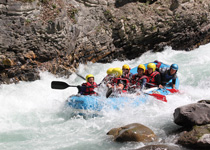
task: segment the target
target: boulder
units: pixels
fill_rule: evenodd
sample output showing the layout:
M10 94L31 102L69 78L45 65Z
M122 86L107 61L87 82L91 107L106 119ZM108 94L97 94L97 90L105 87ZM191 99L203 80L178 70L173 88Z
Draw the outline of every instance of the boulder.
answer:
M184 126L202 125L209 124L210 122L210 103L209 105L208 101L200 101L200 102L183 106L176 108L174 114L174 121L177 125Z
M178 140L178 144L179 144L189 147L210 149L210 124L206 124L208 125L198 126L194 126L192 130L188 132L186 131L185 131L181 133L179 138Z
M145 143L155 141L157 138L153 131L147 127L141 124L137 123L133 123L122 127L116 128L111 129L107 134L108 135L112 135L114 136L114 140L118 142L125 142L130 141L143 142Z
M148 145L141 148L135 150L182 150L178 147L180 146L170 145Z

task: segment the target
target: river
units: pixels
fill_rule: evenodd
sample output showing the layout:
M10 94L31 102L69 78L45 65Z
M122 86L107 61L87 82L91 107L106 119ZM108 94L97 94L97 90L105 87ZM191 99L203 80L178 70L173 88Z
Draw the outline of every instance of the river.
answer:
M151 62L155 60L158 60L167 64L177 63L179 65L178 76L180 80L180 89L181 93L167 96L167 103L154 99L149 99L146 103L134 108L132 107L126 107L119 110L102 111L103 115L99 117L90 118L76 117L71 117L69 110L64 107L64 103L68 96L77 93L77 89L72 87L62 90L51 89L50 85L52 81L63 81L72 85L78 85L85 82L74 73L68 78L60 78L47 72L41 72L41 79L33 82L21 82L17 84L4 85L0 85L0 149L5 150L82 150L86 149L91 150L119 150L136 149L144 146L144 143L127 142L129 143L117 143L113 141L111 137L105 134L112 128L118 127L132 123L141 123L152 129L159 138L158 142L151 144L163 143L175 145L177 135L173 132L180 127L173 122L173 115L175 108L187 104L196 102L203 99L210 99L210 71L209 67L210 63L210 44L206 44L192 51L175 51L170 47L166 47L164 51L155 53L147 52L140 57L129 61L115 61L111 63L104 64L96 63L95 64L89 63L85 65L80 65L78 69L78 73L84 76L90 73L95 75L95 80L98 84L106 74L106 70L111 67L120 67L124 64L128 64L131 68L143 63Z

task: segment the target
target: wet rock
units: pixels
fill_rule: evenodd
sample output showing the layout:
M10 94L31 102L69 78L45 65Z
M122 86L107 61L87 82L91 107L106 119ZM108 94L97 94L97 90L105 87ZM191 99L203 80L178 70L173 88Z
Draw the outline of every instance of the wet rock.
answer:
M202 100L198 101L198 103L203 103L210 104L210 100Z
M210 149L210 124L206 124L208 125L198 126L194 126L192 130L188 132L186 131L181 133L181 134L178 140L178 144L185 145L183 146L191 147L199 149L200 148L206 149Z
M136 141L137 142L151 142L156 140L157 138L153 131L147 127L141 124L135 123L118 128L114 128L110 130L107 134L108 135L112 135L114 136L114 140L118 142Z
M141 148L135 150L182 150L178 147L180 146L170 145L147 145L149 146L145 146Z
M176 108L174 114L174 121L177 125L184 126L202 125L209 124L210 122L210 104L206 103L203 103L206 101L202 102L187 105Z

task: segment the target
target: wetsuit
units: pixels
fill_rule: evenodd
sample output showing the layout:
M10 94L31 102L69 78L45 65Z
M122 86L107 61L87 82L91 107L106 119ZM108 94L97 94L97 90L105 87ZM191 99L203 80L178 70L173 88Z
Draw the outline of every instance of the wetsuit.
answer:
M159 70L161 77L161 83L164 87L172 78L172 84L175 84L176 82L177 74L176 73L172 75L170 73L170 68L161 68L163 69L159 69Z

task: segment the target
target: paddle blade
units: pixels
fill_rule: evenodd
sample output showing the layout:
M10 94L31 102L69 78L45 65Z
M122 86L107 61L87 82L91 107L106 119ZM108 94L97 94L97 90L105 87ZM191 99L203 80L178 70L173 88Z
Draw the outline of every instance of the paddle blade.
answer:
M167 102L166 96L164 95L153 93L154 94L148 94L152 96L153 96L157 99L162 101Z
M166 89L172 93L180 93L178 89Z
M106 93L106 98L108 98L112 93L112 88L109 88Z
M51 88L54 89L65 89L69 87L70 86L66 83L61 81L52 81L51 84Z

